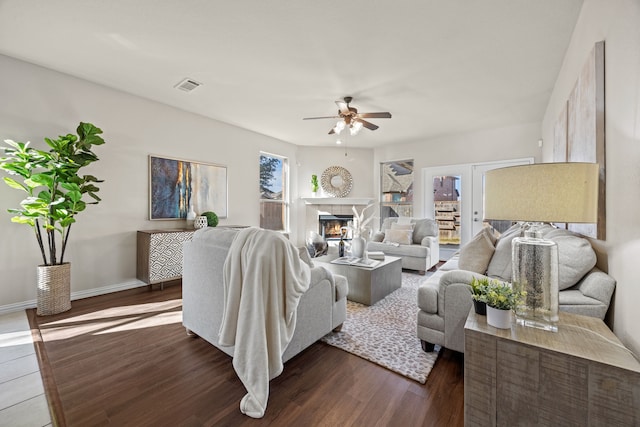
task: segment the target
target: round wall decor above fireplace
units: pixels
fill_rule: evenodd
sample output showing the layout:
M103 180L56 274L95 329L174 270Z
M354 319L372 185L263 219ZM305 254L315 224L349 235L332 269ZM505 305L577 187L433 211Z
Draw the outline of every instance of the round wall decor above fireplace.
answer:
M350 193L352 186L352 176L348 170L339 166L330 166L322 173L321 180L321 186L324 192L334 197L345 197Z

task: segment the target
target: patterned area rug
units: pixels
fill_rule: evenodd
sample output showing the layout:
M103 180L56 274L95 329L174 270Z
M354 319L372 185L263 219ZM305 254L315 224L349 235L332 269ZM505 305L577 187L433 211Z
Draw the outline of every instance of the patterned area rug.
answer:
M372 306L368 306L347 300L347 317L340 332L333 332L322 338L324 342L368 360L404 376L424 384L438 356L440 349L437 345L433 353L426 353L422 350L420 342L416 335L417 299L418 285L433 273L427 272L425 276L402 272L402 287Z

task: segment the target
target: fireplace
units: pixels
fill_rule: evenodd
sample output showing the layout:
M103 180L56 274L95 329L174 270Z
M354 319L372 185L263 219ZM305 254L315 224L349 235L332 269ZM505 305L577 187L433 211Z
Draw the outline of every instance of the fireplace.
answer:
M341 236L341 228L347 226L348 222L353 220L353 215L347 215L330 214L326 215L319 215L318 219L319 223L319 234L327 240L339 240ZM349 231L348 235L350 239L351 234Z

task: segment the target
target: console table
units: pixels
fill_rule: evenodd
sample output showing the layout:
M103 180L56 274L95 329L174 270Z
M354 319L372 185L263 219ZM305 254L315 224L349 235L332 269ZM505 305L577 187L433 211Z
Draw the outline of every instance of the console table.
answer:
M561 312L557 333L512 324L511 329L497 329L486 324L486 316L477 315L472 308L465 325L464 394L464 410L465 426L568 425L590 426L611 425L640 425L640 364L600 319Z
M164 282L182 278L183 253L182 246L183 242L191 239L196 229L173 229L171 230L145 230L137 232L137 278L149 285L160 284L162 290Z

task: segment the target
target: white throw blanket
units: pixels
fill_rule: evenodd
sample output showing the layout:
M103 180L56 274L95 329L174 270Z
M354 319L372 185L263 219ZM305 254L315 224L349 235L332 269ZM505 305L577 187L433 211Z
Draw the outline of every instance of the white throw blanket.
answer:
M254 418L262 418L266 409L269 392L269 381L279 375L283 369L282 356L292 338L296 323L296 314L300 296L309 288L310 270L308 265L301 261L296 247L280 233L254 228L241 230L232 243L224 267L224 311L219 336L219 344L225 346L235 346L233 360L234 369L248 392L240 402L240 409L242 413Z

